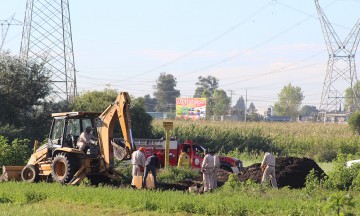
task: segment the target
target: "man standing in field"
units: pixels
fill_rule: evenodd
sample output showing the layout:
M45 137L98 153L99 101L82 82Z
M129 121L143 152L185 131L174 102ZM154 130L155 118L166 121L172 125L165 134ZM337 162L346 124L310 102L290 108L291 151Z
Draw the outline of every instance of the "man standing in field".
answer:
M201 172L203 173L204 189L204 192L210 191L213 189L213 185L214 179L213 181L214 173L214 158L212 154L210 154L210 152L215 153L212 151L207 150L206 153L207 153L203 160L201 168Z
M214 174L213 178L214 180L213 185L213 189L217 188L217 176L220 169L220 165L221 167L219 156L214 152L214 172L213 176Z
M277 183L275 173L275 157L270 153L266 152L264 156L263 160L261 164L261 167L263 171L263 174L261 182L262 184L268 181L269 178L271 178L271 183L274 188L277 188Z
M141 168L142 170L145 166L146 159L145 158L145 148L141 147L140 146L139 150L133 152L131 156L131 162L133 166L132 171L132 176L142 176L142 173ZM132 181L131 185L135 185L134 181Z

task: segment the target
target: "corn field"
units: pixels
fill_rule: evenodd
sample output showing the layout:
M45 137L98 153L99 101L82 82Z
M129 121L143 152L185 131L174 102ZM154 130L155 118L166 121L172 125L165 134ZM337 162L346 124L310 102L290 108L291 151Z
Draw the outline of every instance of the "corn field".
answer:
M266 151L270 151L283 156L302 156L313 158L319 161L332 161L339 153L348 154L359 154L360 144L359 134L355 136L347 124L331 124L295 122L282 123L278 122L217 122L195 121L185 121L175 120L173 129L171 130L172 136L176 136L181 141L188 139L195 141L207 148L213 148L217 151L227 153L231 151L235 151L258 154ZM165 133L162 121L157 120L153 122L153 134L158 138L163 137Z

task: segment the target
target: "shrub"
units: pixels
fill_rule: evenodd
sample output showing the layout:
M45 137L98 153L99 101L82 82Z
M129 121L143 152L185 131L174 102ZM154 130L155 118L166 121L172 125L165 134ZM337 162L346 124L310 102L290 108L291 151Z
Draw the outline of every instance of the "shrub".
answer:
M326 214L326 213L330 212L331 215L353 215L350 211L355 205L354 201L353 203L353 198L352 196L348 194L345 194L339 192L332 194L327 200L327 204L323 207L322 211Z
M315 171L313 168L306 177L305 188L304 190L308 193L310 194L311 193L317 188L318 188L320 184L320 180L319 179L315 173Z
M348 123L349 127L351 128L354 133L359 134L360 134L360 111L359 111L352 113L349 118Z
M225 183L223 187L223 190L228 191L233 191L235 189L241 188L242 185L239 180L238 176L235 174L230 174L227 181Z
M12 203L13 202L12 199L11 199L4 194L3 193L0 197L0 204L3 203Z
M359 172L359 166L355 166L347 167L345 166L345 162L347 158L344 155L340 154L335 162L335 165L333 170L330 174L329 172L328 178L324 181L324 186L329 189L346 190L350 189L354 179L358 176Z
M160 182L172 183L184 181L187 179L196 179L200 177L200 175L199 171L195 170L178 167L169 167L169 168L161 170L158 174L157 176L157 180Z
M357 176L353 179L351 186L351 189L356 191L360 191L360 171ZM359 166L358 169L360 169L360 165L357 166Z
M44 193L32 191L28 191L25 193L26 203L32 203L39 202L46 199L47 197L48 196Z

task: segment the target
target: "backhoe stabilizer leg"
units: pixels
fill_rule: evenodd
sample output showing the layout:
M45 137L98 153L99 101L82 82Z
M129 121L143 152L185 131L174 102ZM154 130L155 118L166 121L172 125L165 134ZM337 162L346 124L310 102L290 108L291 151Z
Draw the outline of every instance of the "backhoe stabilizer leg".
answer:
M86 171L86 167L83 164L80 169L76 172L74 176L68 184L74 185L78 185L86 176L85 169Z

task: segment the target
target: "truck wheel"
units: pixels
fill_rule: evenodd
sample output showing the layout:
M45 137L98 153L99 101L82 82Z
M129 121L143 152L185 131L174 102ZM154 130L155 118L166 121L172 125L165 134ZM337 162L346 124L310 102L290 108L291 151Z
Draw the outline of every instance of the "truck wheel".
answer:
M52 168L51 175L53 179L53 181L58 182L64 184L69 183L78 169L78 166L76 162L76 159L72 158L70 155L61 153L56 155L52 163Z
M21 176L22 180L26 182L31 182L31 183L40 181L39 180L39 172L38 168L34 165L32 164L28 164L22 169Z

